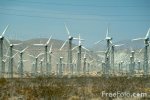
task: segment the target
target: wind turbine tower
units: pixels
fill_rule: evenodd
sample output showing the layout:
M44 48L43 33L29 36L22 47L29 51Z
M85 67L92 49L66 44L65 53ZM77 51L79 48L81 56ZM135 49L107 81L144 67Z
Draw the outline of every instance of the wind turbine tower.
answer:
M8 69L9 77L12 78L13 78L13 68L14 58L17 53L14 55L13 54L14 46L17 46L21 44L22 43L17 44L13 44L6 38L5 38L9 45L9 57L8 55L9 59L9 65Z
M35 63L34 74L37 75L38 62L39 55L40 56L44 54L45 53L41 53L36 56L30 55L28 53L29 56L35 59ZM34 63L33 64L34 66Z
M47 57L48 53L48 44L49 44L52 37L51 35L50 37L46 43L44 44L34 44L32 45L39 46L44 46L44 48L45 54L44 52L45 57L44 55L45 59L44 57L46 69L47 75L49 75L51 71L49 67L50 67L48 63L48 55Z
M20 52L19 53L20 59L19 64L19 68L18 66L19 70L19 77L22 78L23 78L23 73L24 69L23 71L24 66L23 62L27 60L23 60L23 55L25 51L28 47L27 47L21 51L17 50L14 51Z
M66 30L68 35L68 39L64 43L60 49L61 51L62 49L68 41L68 59L67 59L67 69L70 69L71 72L73 68L73 65L72 65L72 42L74 39L77 39L77 38L74 38L70 35L70 32L67 26L65 25ZM68 66L68 65L70 65ZM69 67L69 68L68 68ZM71 73L72 73L72 72Z
M0 78L2 74L3 61L3 47L4 35L8 27L8 25L7 25L0 37Z
M86 50L84 55L83 62L83 72L85 76L86 74L86 69L87 61L86 54Z
M108 74L107 72L108 75L110 70L111 70L110 65L110 49L111 45L109 44L113 43L111 41L112 39L113 38L108 36L109 32L109 27L107 27L107 31L105 39L99 41L94 44L97 44L105 40L106 40L107 45L106 46L106 56L105 54L106 59L105 57L106 68L108 71L107 70Z
M111 66L113 71L113 75L115 73L114 62L115 64L115 59L114 55L115 51L115 47L119 47L123 45L125 44L122 44L118 45L112 44L111 49L111 56L110 61L111 59Z
M81 55L82 49L82 48L88 51L90 51L88 49L83 46L82 47L81 41L85 40L83 38L82 40L79 33L78 42L79 40L78 46L76 46L71 50L73 50L78 47L78 51L77 64L77 73L79 76L80 72L81 68L80 70L81 67L81 57L82 53Z
M145 44L144 51L144 58L143 63L144 75L147 76L148 74L148 58L149 60L148 54L149 40L150 28L149 29L145 37L143 38L139 38L131 40L133 41L140 40L144 40L144 46Z

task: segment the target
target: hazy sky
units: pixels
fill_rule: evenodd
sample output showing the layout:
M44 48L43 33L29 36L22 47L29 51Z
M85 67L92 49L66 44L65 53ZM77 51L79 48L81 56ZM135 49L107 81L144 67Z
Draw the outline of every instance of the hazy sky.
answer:
M15 39L25 40L33 38L41 38L39 37L47 38L53 35L53 38L56 39L64 40L68 38L64 25L66 23L71 33L76 38L80 32L82 38L85 39L84 45L88 46L92 46L96 41L101 40L106 37L105 36L108 22L110 25L110 36L112 36L115 42L117 41L139 37L144 37L147 31L150 26L150 0L0 0L0 31L1 33L8 23L10 26L6 34L7 37Z

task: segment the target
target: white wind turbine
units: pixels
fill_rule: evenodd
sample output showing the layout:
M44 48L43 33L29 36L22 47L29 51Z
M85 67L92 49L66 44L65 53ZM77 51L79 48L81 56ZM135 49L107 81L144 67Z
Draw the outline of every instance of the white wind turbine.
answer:
M2 74L3 61L3 48L4 36L5 33L8 28L9 25L8 24L0 36L0 78Z
M28 54L29 56L35 59L34 63L33 64L35 63L35 67L33 72L34 72L35 75L37 75L38 62L39 55L40 56L44 54L45 53L41 53L36 56L34 56L30 54ZM31 72L32 72L32 71L31 70Z
M69 69L73 70L72 69L73 65L72 64L72 42L74 39L78 39L73 37L73 35L72 37L69 30L67 26L66 25L65 23L65 27L68 35L68 39L64 42L60 49L61 51L62 49L66 44L68 41L68 56L67 65L69 65L69 66L67 66L67 70L68 68L69 67Z
M107 44L107 45L106 49L107 48L106 52L106 56L105 60L106 58L105 63L107 64L105 64L107 67L109 71L110 69L110 56L109 52L110 54L110 49L111 45L110 45L112 42L111 43L112 37L107 36L109 35L109 27L107 27L107 31L105 39L101 40L96 42L95 44L97 44L105 40L106 40Z
M57 57L53 55L52 48L53 48L53 44L51 44L48 54L49 56L49 66L51 67L49 67L52 72L52 58L52 57L58 60L58 58ZM57 63L56 60L53 60L54 61ZM51 71L50 73L53 74Z
M2 75L4 78L5 74L6 64L6 62L8 58L6 56L6 58L2 60Z
M40 73L42 77L43 74L43 63L44 59L43 57L40 61Z
M6 64L6 62L8 58L9 57L4 58L6 59L3 58L2 63L2 75L4 78L5 74ZM9 51L7 47L6 54L5 53L6 57L8 54L8 50Z
M111 42L112 45L110 51L111 49L111 56L110 60L113 72L113 75L115 73L114 66L115 61L115 57L114 53L115 51L115 47L119 47L125 45L123 44L116 45L112 43Z
M9 64L8 73L10 74L9 77L12 78L13 78L13 66L14 60L13 57L14 59L13 54L14 46L17 46L21 44L22 43L15 44L11 43L7 38L5 38L9 45Z
M13 72L13 62L14 62L14 57L17 55L17 53L13 55L11 55L11 52L9 56L8 55L4 55L5 57L9 58L8 75L9 78L13 78L13 73L15 73ZM11 55L11 56L10 55Z
M45 63L47 74L47 75L51 74L48 72L50 72L49 68L50 69L49 67L51 67L47 65L50 65L48 63L48 59L47 55L48 51L48 44L49 44L52 37L51 35L50 37L46 43L44 44L39 43L41 44L34 44L32 45L39 46L44 46L45 50L45 58L44 56Z
M24 78L23 77L24 68L23 70L24 66L23 62L27 61L28 60L23 60L23 55L26 49L27 51L28 47L27 47L22 50L21 51L14 49L15 51L19 52L19 55L20 59L18 63L18 67L19 71L18 69L20 78Z
M84 49L88 51L90 51L88 49L83 46L82 46L81 42L82 43L81 41L85 40L83 38L82 40L79 33L78 42L79 40L78 46L76 46L71 50L73 50L77 48L78 47L78 52L77 65L77 73L80 74L80 69L81 71L80 67L81 69L81 54L82 56L81 52L82 54L82 49ZM73 73L73 72L72 71L72 73Z
M148 54L149 40L150 28L149 29L145 37L143 38L132 39L132 41L143 40L144 40L145 47L144 48L144 60L143 62L144 66L143 64L144 70L144 75L147 76L148 74L148 58L149 60Z
M110 69L109 71L109 64L108 66L109 62L108 63L109 59L108 57L110 54L110 53L106 51L108 50L105 51L98 51L96 52L100 52L105 54L105 60L106 61L102 62L103 67L102 65L103 69L104 68L103 72L104 70L104 75L107 79L108 78L110 73L109 74Z
M86 69L87 61L86 52L85 50L83 61L83 72L85 76L86 74Z
M51 75L52 67L52 55L53 57L52 51L52 47L53 45L51 43L50 50L48 51L49 59L48 63L49 61L48 65L49 63L49 69L50 67L49 71L51 72L49 72Z
M61 78L63 74L63 57L60 57L59 63L58 74Z

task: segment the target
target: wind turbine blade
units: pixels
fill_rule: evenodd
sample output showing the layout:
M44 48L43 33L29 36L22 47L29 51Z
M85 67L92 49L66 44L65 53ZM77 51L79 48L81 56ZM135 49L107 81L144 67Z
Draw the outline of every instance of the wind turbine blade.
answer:
M147 39L149 37L150 31L150 27L146 35L145 39Z
M81 45L81 41L80 34L79 35L79 47Z
M11 44L8 38L5 37L5 38L9 45L10 44Z
M28 50L28 45L26 48L21 51L22 52L24 52L27 48Z
M95 60L92 60L88 63L91 63Z
M72 48L72 50L73 50L79 46L74 46L76 47Z
M143 48L139 50L139 53L141 53L144 48Z
M120 45L115 45L115 47L119 47L125 45L123 44L118 44Z
M27 55L33 58L35 58L35 56L28 54Z
M47 45L48 45L52 37L51 35L46 44Z
M135 38L137 39L132 39L132 41L143 40L145 39L143 38Z
M109 42L113 45L112 41Z
M14 49L13 48L14 51L19 52L21 51Z
M54 45L51 44L49 52L50 54L52 51L52 46Z
M38 57L44 54L45 53L41 53L36 57Z
M35 46L44 46L44 44L32 44Z
M17 54L18 52L11 57L14 58Z
M97 44L105 40L101 40L96 42L93 44Z
M82 48L88 51L90 51L90 50L83 46L82 47Z
M23 43L19 43L17 44L12 44L15 46L21 45Z
M101 53L105 53L107 51L97 51L95 52Z
M80 38L73 38L74 40L78 40Z
M61 51L63 47L64 47L68 40L66 40L60 49Z
M7 56L6 58L2 60L5 62L7 62L5 61L9 58Z
M65 26L68 36L70 36L70 33L68 28L65 23Z
M28 60L23 60L23 62L26 62L30 60Z
M3 32L1 36L4 36L5 33L8 28L9 25L7 25Z
M108 38L109 28L107 27L106 38L105 36L106 40Z

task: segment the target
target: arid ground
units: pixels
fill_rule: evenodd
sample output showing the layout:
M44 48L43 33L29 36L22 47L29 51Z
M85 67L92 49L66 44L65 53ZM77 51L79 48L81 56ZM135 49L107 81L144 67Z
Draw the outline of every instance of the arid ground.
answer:
M19 78L9 79L1 78L0 81L0 100L148 100L150 99L148 95L150 95L150 78L141 78L133 77L135 78L119 77L115 77L107 78L107 79L103 77L74 77L70 78L66 77L61 78L55 77L51 77L45 78L40 77L36 78L31 78L17 79ZM133 97L135 98L127 97L122 97L116 98L118 97L103 96L102 94L105 90L105 93L115 93L119 91L122 92L127 92L131 94L134 93L146 93L147 95L148 96L140 97Z

